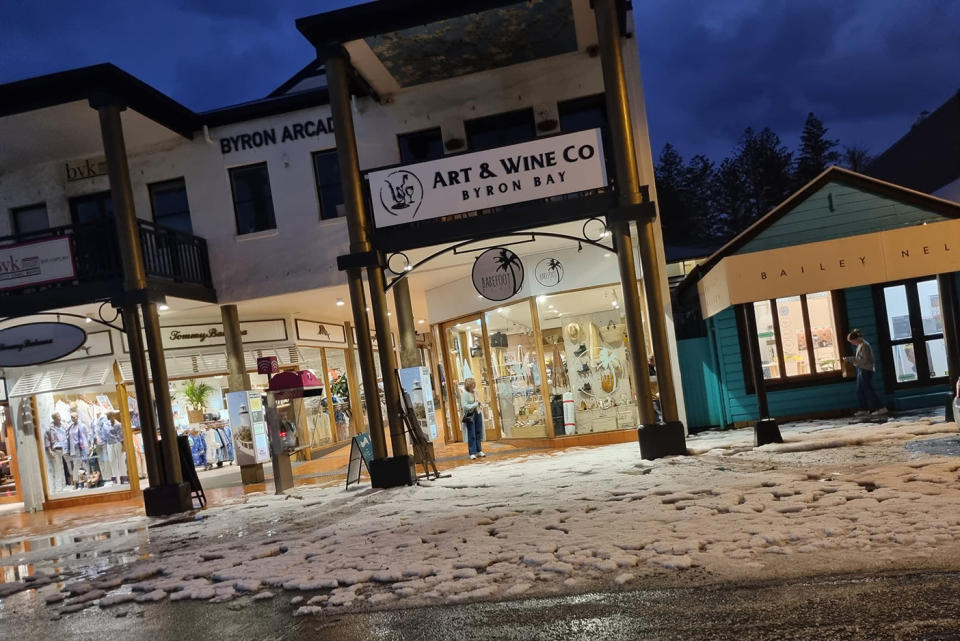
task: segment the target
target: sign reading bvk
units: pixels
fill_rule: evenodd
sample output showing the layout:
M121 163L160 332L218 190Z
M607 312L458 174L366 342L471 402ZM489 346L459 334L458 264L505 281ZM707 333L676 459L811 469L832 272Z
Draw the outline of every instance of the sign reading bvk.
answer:
M601 188L608 184L599 128L555 136L484 151L453 156L436 160L366 173L376 227L381 228L450 215Z

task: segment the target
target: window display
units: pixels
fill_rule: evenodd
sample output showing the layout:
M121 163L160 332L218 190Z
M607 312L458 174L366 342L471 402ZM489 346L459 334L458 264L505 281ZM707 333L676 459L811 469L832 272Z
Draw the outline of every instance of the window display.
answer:
M16 446L9 406L4 403L0 403L0 503L20 501L20 496L17 485L16 472ZM0 392L4 391L1 387Z
M821 375L840 375L839 345L836 336L835 304L831 292L817 292L808 294L753 303L763 375L766 380Z
M528 437L543 436L546 417L541 386L541 375L534 334L533 321L529 301L499 308L485 314L489 341L496 401L498 406L503 437Z
M89 393L48 393L36 395L42 453L49 498L63 498L79 492L110 491L129 488L126 449L121 414L116 408L117 396L115 392L93 392Z
M552 433L556 435L580 434L637 427L638 419L626 341L626 327L621 305L621 291L618 285L537 298L547 378L551 395Z
M499 434L491 403L493 396L491 389L491 378L488 372L484 346L482 321L478 318L446 325L446 341L451 363L450 381L447 392L453 396L449 400L449 406L455 415L455 420L451 419L451 424L457 426L457 430L463 432L461 420L461 398L467 379L473 379L476 383L475 395L480 404L479 409L481 413L484 427L484 439L498 439ZM462 434L461 441L466 435Z

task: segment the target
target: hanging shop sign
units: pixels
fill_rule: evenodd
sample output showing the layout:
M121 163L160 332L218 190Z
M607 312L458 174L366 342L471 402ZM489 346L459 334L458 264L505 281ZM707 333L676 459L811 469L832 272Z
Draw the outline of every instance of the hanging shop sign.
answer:
M483 252L475 261L472 271L472 281L477 292L483 297L493 301L501 301L506 300L517 294L522 286L524 277L524 268L521 260L515 253L508 249L502 248L492 248Z
M381 228L456 214L606 187L608 183L599 128L540 139L490 150L447 157L442 159L366 173L376 228Z
M780 248L726 256L705 275L697 285L704 317L712 316L731 305L900 280L955 271L960 251L960 220L945 221Z
M15 289L74 279L76 276L70 239L64 236L52 239L4 246L0 250L0 290Z
M344 326L340 324L296 319L295 326L298 341L322 343L321 344L346 347L346 335Z
M72 353L83 345L87 336L84 330L74 325L54 322L42 322L25 324L0 330L0 367L23 367L53 361Z
M535 270L535 278L543 287L554 287L558 285L563 277L563 265L556 257L549 257L541 260L537 263Z

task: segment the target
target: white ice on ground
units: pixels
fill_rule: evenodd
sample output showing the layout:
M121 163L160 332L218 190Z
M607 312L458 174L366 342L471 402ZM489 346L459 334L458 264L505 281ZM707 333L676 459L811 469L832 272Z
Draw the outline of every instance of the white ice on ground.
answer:
M167 598L222 602L246 595L264 599L262 588L286 591L298 615L341 611L535 596L636 585L926 566L930 561L960 569L960 551L952 544L960 535L959 458L907 453L904 441L957 434L956 424L922 418L879 425L812 422L782 428L785 443L752 448L752 429L691 436L687 443L694 456L642 461L635 443L566 451L456 468L451 478L384 492L345 492L340 488L295 488L291 497L262 494L203 512L205 519L168 525L150 532L152 558L67 587L75 595L85 595L112 577L120 577L138 601ZM116 597L100 597L101 607Z

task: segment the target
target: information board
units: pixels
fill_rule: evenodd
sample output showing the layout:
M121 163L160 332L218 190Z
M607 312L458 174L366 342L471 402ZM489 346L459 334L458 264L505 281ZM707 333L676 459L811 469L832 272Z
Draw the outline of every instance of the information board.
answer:
M358 434L351 439L351 448L346 479L346 489L352 484L359 483L363 466L365 466L369 475L370 465L374 458L374 453L371 439L368 433L364 432Z

